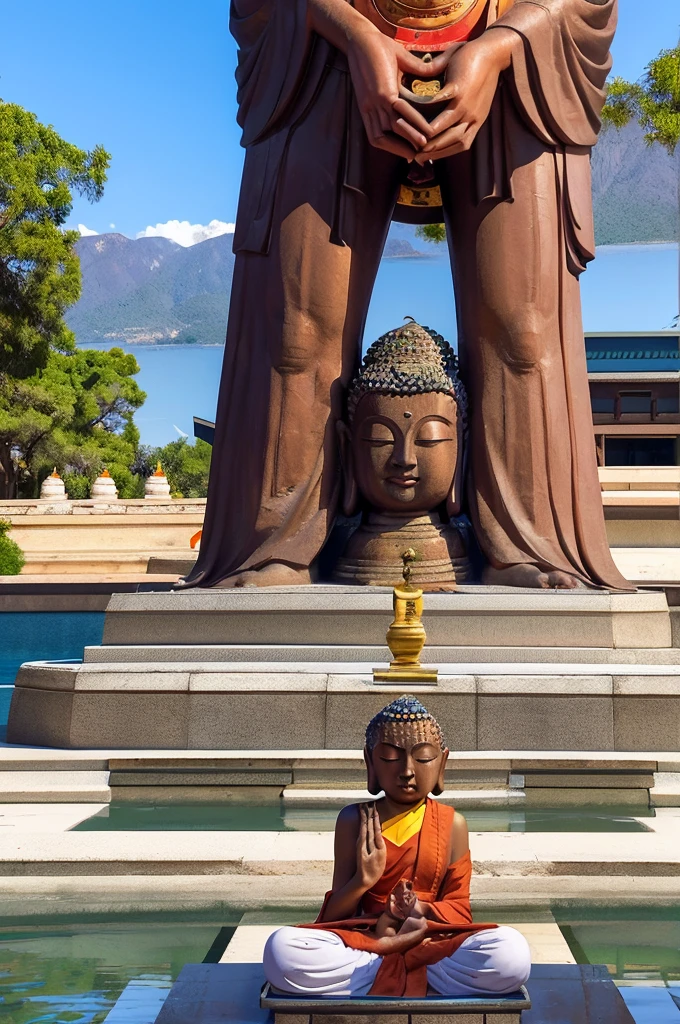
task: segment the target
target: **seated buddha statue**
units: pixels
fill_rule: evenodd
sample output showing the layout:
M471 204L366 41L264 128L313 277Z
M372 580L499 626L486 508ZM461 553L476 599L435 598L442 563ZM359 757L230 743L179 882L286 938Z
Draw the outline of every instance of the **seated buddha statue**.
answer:
M350 517L361 511L362 519L335 568L334 580L344 583L392 586L401 575L403 550L413 548L416 553L412 576L415 585L426 590L450 590L470 576L464 531L450 521L461 512L466 428L466 395L458 374L457 359L450 345L440 335L412 321L382 336L368 349L358 375L349 388L346 418L338 426L344 481L343 512Z
M470 904L471 862L466 821L460 813L430 797L442 794L448 752L438 723L417 699L404 695L379 712L368 725L364 752L370 793L378 797L374 803L350 805L341 811L335 829L335 864L332 884L315 924L278 929L268 940L264 954L264 972L271 985L279 991L300 996L426 996L430 990L447 997L506 995L519 989L529 978L531 958L527 940L512 927L473 923Z

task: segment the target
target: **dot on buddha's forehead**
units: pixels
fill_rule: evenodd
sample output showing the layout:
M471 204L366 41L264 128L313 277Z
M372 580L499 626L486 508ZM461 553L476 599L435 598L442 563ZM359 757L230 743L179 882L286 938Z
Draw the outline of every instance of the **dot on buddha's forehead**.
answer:
M411 418L413 414L409 411L405 411L407 412L404 412L404 418Z

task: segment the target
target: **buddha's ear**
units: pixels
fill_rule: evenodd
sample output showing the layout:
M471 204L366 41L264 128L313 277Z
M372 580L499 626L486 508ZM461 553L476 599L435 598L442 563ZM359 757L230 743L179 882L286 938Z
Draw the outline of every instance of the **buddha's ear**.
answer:
M339 420L336 424L336 430L339 444L343 481L343 489L342 508L343 514L349 518L354 516L359 510L359 498L354 469L354 463L351 446L351 433L348 427L344 422Z
M373 764L372 753L367 747L364 747L364 758L367 770L367 789L370 794L374 796L378 796L382 790L377 778Z
M459 515L462 507L467 453L466 439L460 412L457 417L457 462L450 492L446 504L446 510L449 519Z
M446 749L442 753L440 763L440 769L436 784L432 791L433 795L438 796L444 792L445 788L445 772L450 750Z

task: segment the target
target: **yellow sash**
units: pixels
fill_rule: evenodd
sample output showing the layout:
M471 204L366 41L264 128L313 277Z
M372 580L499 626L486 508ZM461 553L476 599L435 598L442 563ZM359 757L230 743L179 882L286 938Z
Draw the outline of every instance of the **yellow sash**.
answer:
M382 824L381 828L382 836L398 847L404 845L410 838L421 830L426 810L426 801L422 801L419 805L392 818Z

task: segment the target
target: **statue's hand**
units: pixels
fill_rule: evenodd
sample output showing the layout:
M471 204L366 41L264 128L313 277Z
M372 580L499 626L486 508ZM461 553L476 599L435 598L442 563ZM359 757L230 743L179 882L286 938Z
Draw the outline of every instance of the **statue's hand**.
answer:
M387 850L382 834L379 816L374 804L361 804L360 809L360 826L356 849L357 859L356 877L358 886L365 892L369 891L381 878L385 870Z
M519 37L512 30L498 27L485 32L478 38L463 45L456 44L430 64L431 74L446 73L446 83L436 98L438 102L448 100L447 106L432 122L430 127L435 136L426 143L416 157L417 162L423 164L430 160L442 159L469 150L477 134L489 115L496 92L500 74L510 64L512 49Z
M432 76L431 64L427 64L367 22L365 29L351 38L346 51L351 76L361 116L371 145L412 161L434 135L434 131L420 112L399 95L399 89L404 73L412 73L426 78Z

